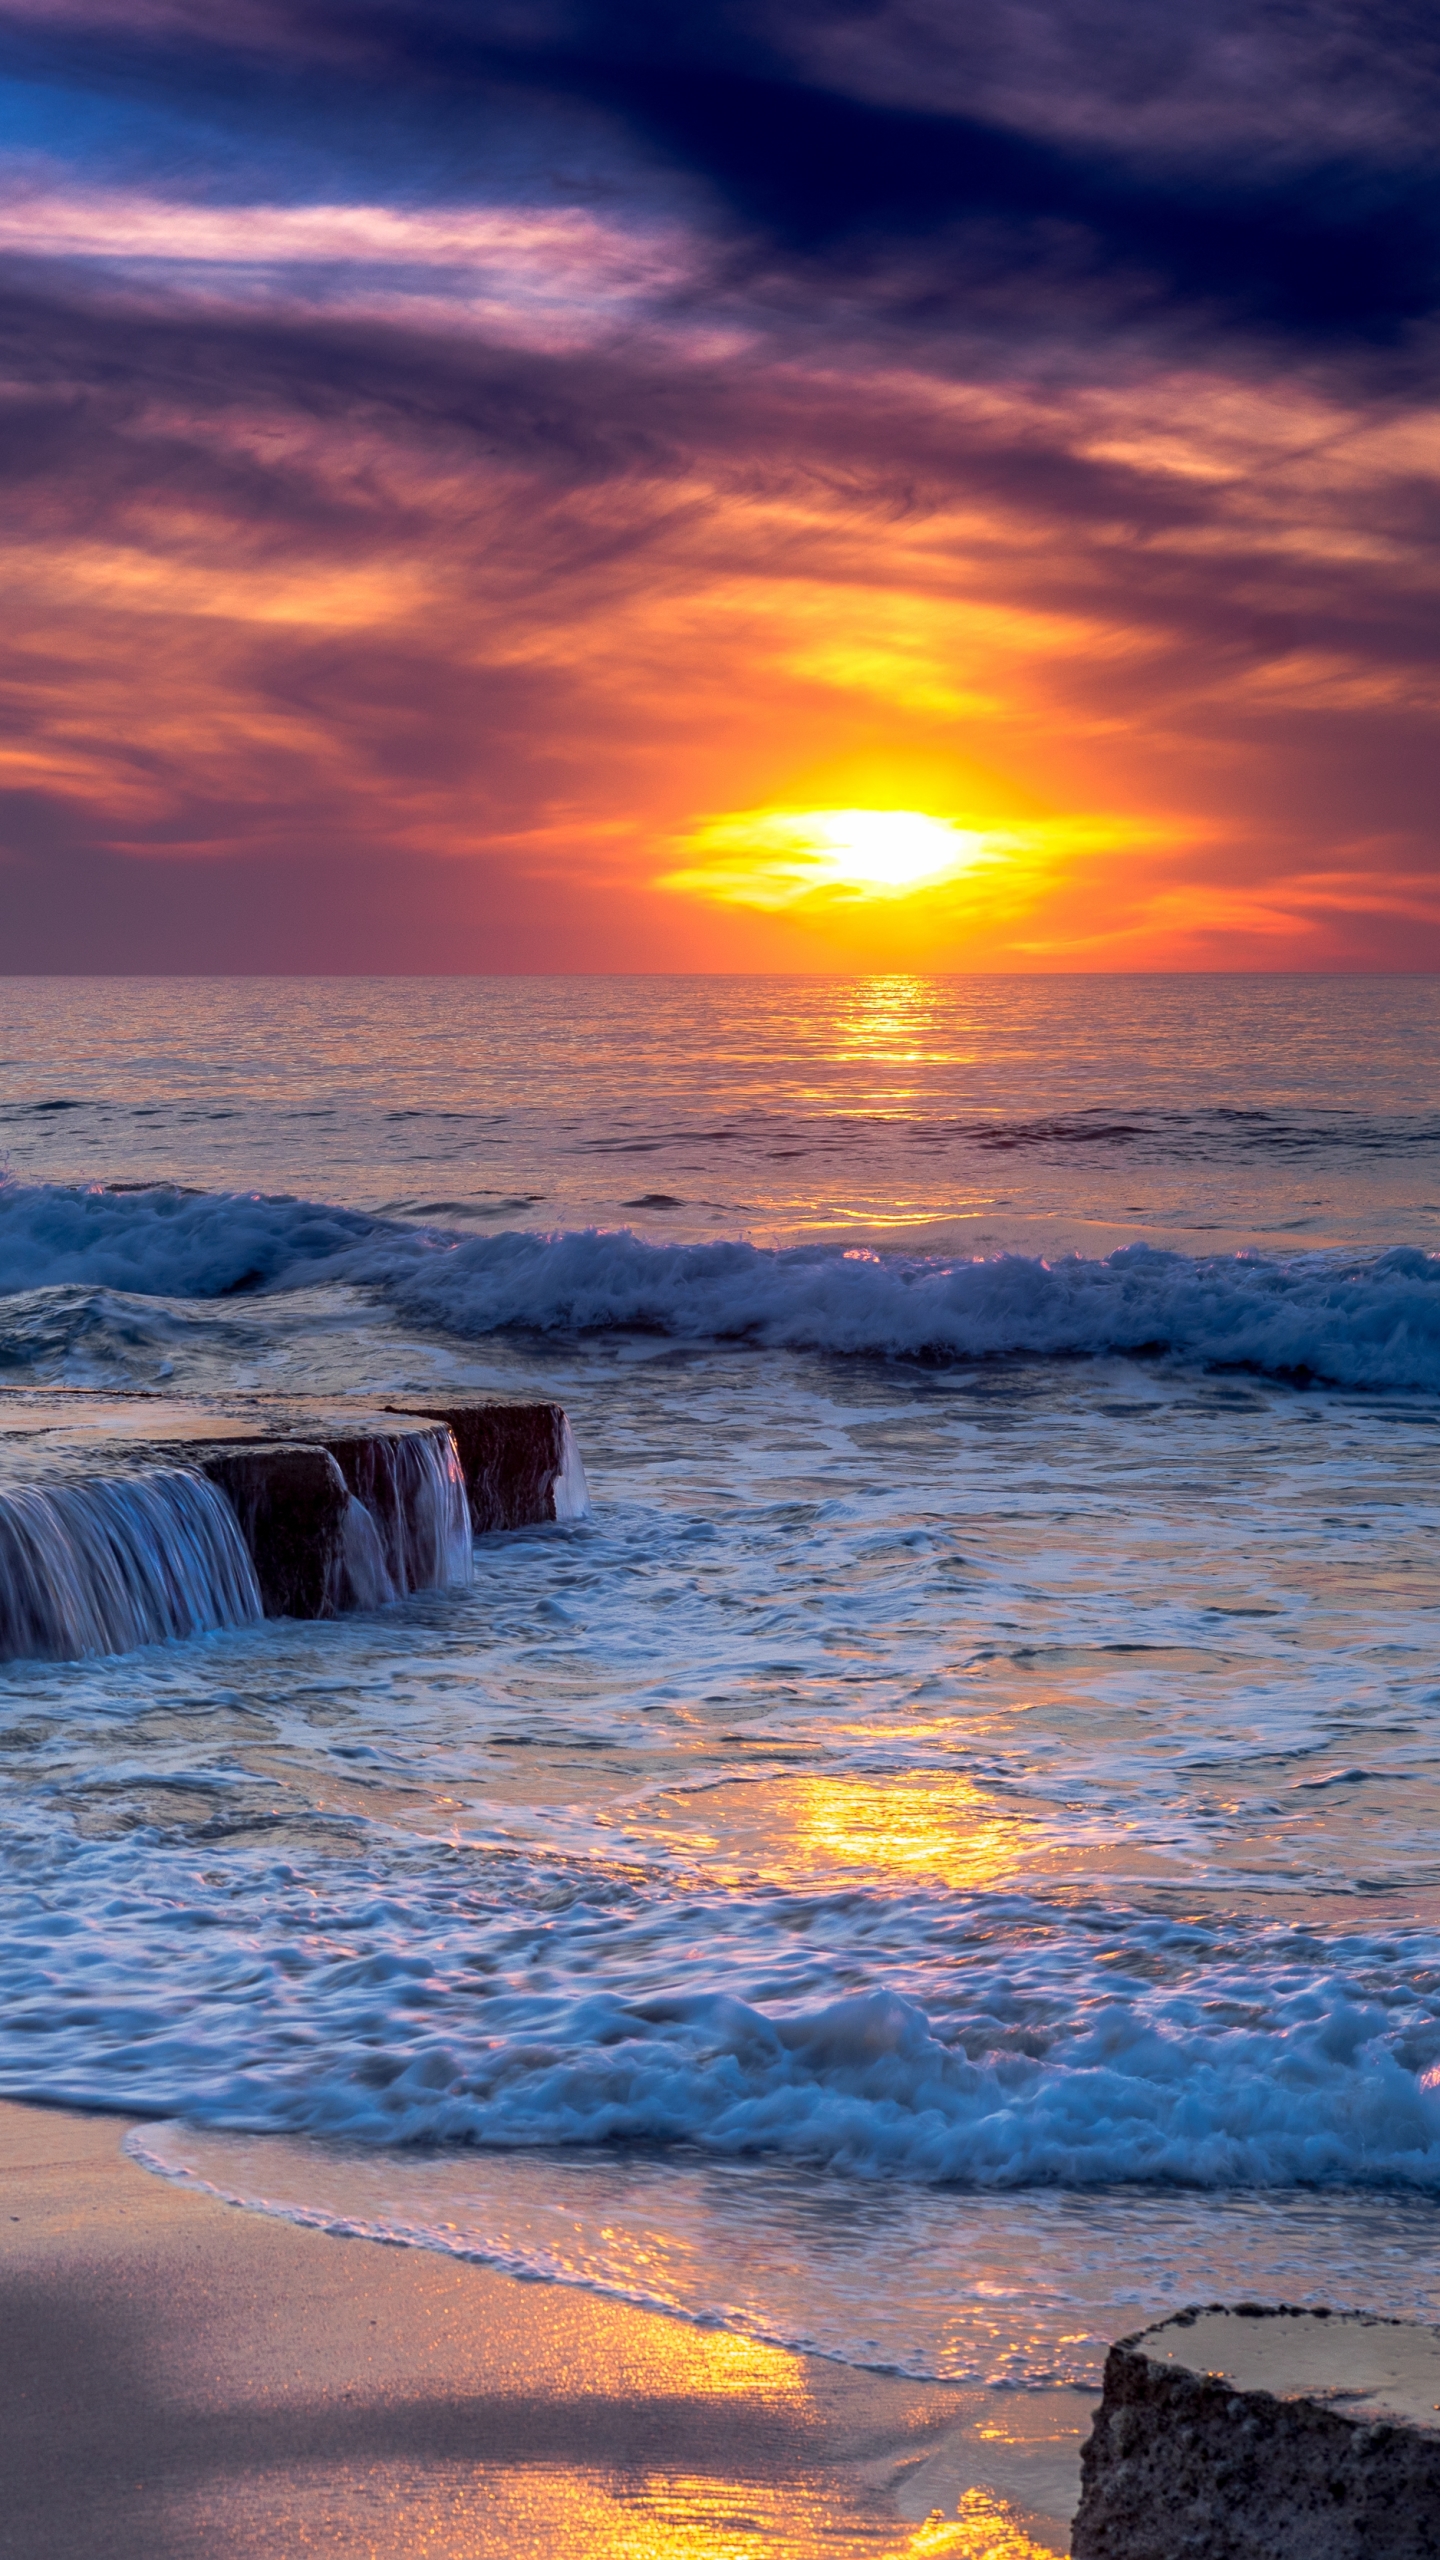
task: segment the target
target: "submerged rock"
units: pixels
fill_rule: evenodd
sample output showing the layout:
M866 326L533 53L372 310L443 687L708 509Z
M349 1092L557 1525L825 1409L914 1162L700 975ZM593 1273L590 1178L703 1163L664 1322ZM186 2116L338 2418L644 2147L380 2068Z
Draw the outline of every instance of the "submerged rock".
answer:
M1083 2493L1072 2536L1073 2560L1436 2560L1440 2547L1440 2330L1364 2314L1245 2306L1196 2308L1114 2345L1107 2360L1103 2399L1082 2457Z

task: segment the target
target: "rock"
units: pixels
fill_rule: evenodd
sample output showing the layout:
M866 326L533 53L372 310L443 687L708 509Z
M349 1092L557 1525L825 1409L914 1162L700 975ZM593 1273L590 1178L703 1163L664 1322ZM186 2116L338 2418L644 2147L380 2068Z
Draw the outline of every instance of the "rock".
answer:
M438 1400L297 1400L272 1394L179 1398L122 1392L0 1389L0 1658L101 1650L275 1614L313 1618L471 1579L473 1534L574 1516L586 1506L584 1475L563 1410L556 1404L475 1396Z
M1072 2533L1072 2560L1436 2560L1440 2542L1440 2330L1363 2314L1240 2305L1196 2308L1113 2346L1107 2360L1103 2399L1082 2457L1083 2496Z
M376 1607L408 1593L469 1582L472 1572L470 1525L458 1453L442 1420L338 1398L303 1406L271 1395L230 1400L156 1400L156 1439L127 1453L133 1463L158 1455L198 1467L232 1499L254 1566L266 1615L327 1616L355 1607Z
M389 1410L431 1416L446 1423L456 1443L464 1474L476 1534L518 1528L546 1520L575 1516L583 1501L572 1507L565 1502L567 1475L580 1466L563 1407L553 1402L500 1399L479 1395L458 1398L385 1400Z
M288 1442L260 1441L206 1451L199 1456L200 1469L225 1493L235 1512L252 1561L265 1615L317 1618L334 1610L344 1542L342 1529L351 1494L335 1456L324 1447Z

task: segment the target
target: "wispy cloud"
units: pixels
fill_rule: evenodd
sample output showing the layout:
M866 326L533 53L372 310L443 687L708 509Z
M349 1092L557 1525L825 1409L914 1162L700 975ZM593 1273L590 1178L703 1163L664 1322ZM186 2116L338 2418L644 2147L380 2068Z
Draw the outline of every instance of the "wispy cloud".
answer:
M16 178L0 183L0 254L106 267L122 281L164 287L173 300L196 270L207 293L240 305L262 285L274 298L300 305L390 307L407 317L483 324L497 334L554 343L603 332L667 303L696 281L692 247L678 231L642 230L579 209L465 205L416 209L379 203L213 203L117 187L62 187Z

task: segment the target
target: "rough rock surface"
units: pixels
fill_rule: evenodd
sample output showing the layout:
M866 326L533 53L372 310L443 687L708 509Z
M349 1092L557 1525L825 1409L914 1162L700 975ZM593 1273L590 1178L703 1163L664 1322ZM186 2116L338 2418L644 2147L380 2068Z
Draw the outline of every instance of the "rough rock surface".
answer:
M1109 2351L1101 2406L1082 2458L1083 2494L1071 2537L1074 2560L1438 2560L1440 2531L1440 2331L1369 2315L1242 2305L1201 2307L1121 2342Z

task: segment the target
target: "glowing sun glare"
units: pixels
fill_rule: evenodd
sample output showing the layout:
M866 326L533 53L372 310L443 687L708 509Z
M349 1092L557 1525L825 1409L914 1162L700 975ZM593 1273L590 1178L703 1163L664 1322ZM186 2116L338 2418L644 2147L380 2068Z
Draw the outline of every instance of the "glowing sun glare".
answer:
M702 857L700 866L667 874L662 885L740 904L779 910L826 892L845 900L894 899L939 886L998 857L1005 842L911 809L846 808L810 811L761 810L709 824L689 839L690 848Z
M974 854L979 842L946 822L912 811L850 809L815 813L811 820L813 850L827 874L837 882L861 888L903 891L954 870Z

